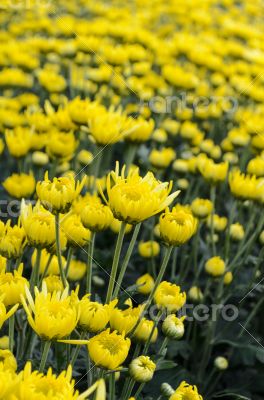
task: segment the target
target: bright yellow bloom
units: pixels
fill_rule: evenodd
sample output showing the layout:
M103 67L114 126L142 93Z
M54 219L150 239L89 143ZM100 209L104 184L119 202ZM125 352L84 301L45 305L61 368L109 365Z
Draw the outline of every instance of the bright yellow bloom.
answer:
M263 177L264 175L264 158L260 156L257 157L250 160L247 166L247 173L252 175L256 175L258 177Z
M154 128L154 122L151 118L149 121L145 120L141 117L136 118L138 119L134 119L130 120L131 126L131 133L125 136L125 140L129 142L133 142L137 143L146 142L150 138Z
M38 182L36 189L37 195L40 200L42 205L48 210L55 214L60 213L64 213L68 212L73 202L80 193L85 183L85 178L80 182L75 183L74 177L70 175L66 177L54 178L51 182L48 177L48 172L46 172L44 181Z
M5 189L8 193L10 195L13 197L20 199L24 197L25 198L29 197L34 193L36 184L35 179L32 173L28 174L20 173L22 174L17 174L15 173L8 177L2 184Z
M3 336L1 337L0 338L0 349L2 349L7 350L9 347L9 336ZM0 325L1 327L1 323Z
M23 272L23 264L20 264L19 268L12 273L10 272L2 272L0 275L0 295L4 295L3 301L6 307L14 305L21 302L21 295L24 295L25 291L25 287L29 286L27 279L22 276Z
M244 228L240 223L234 223L230 225L230 237L235 241L241 241L244 237L245 233Z
M185 328L184 330L184 325L183 320L184 322L185 317L178 318L175 314L169 314L165 319L162 325L162 330L165 336L173 340L178 340L182 338L184 334Z
M139 323L133 334L133 339L137 342L147 342L152 332L154 326L154 322L151 320L147 320L146 318L142 318ZM158 335L158 330L159 329L155 328L151 338L151 343L155 343L157 339Z
M228 220L227 219L226 217L220 217L219 215L215 214L213 216L213 225L214 231L219 232L223 231L226 229ZM207 226L210 227L211 225L211 216L209 216L207 220Z
M47 275L60 275L59 266L57 256L50 253L45 249L45 248L41 250L40 265L40 274L43 274L48 264L48 269L46 272ZM37 254L37 250L35 250L32 255L31 260L32 268L36 267L35 266ZM66 260L62 255L62 262L65 267L66 265Z
M5 135L5 137L8 149L10 154L15 157L18 158L23 157L29 152L31 145L31 139L32 133L30 129L28 128L21 127L17 127L13 130L6 130Z
M32 162L33 164L41 167L47 165L49 162L49 158L47 154L43 152L39 151L36 151L32 153Z
M142 221L164 210L177 196L180 192L175 192L169 195L172 187L172 183L162 183L156 180L152 173L148 172L144 178L140 177L138 168L130 170L127 177L125 177L125 165L123 168L119 176L119 165L117 162L116 170L108 175L107 180L107 185L108 203L115 217L116 218L122 221L134 224ZM111 177L115 183L112 186L111 182Z
M203 300L203 294L200 288L196 286L193 286L189 289L188 293L188 297L191 301L195 302L199 302Z
M68 273L67 278L72 281L76 281L81 280L84 276L87 268L86 263L75 259L72 259L70 263L69 269Z
M90 165L93 160L93 155L90 151L83 149L78 153L77 158L78 162L83 165L86 166Z
M229 184L231 192L234 196L240 199L245 200L259 200L263 192L264 185L262 181L254 176L244 174L239 171L240 170L236 170L229 173Z
M1 364L0 362L0 391L2 399L9 399L13 397L11 397L14 393L14 389L16 386L18 382L18 378L13 370L9 369L6 369L2 362Z
M153 149L150 154L149 156L149 160L152 165L157 168L167 168L175 158L176 154L174 150L171 148L162 148L161 150Z
M147 258L149 258L154 257L158 255L160 251L160 246L158 242L154 241L148 241L146 242L140 242L138 246L139 253L142 257Z
M17 364L16 359L10 350L0 350L0 365L1 363L4 367L4 368L15 372L17 368Z
M55 223L54 216L48 211L38 203L33 209L31 203L27 205L23 200L21 204L21 217L22 225L25 230L27 239L30 245L35 247L42 248L49 248L54 245L56 239L55 232Z
M149 274L148 273L143 275L137 279L136 284L138 286L137 291L142 294L146 295L150 293L154 286L154 281L153 277Z
M198 163L198 167L201 174L206 180L213 184L221 182L225 180L227 175L228 169L228 163L224 162L216 164L212 159L208 159L207 157L204 157L199 159Z
M183 381L176 390L170 397L169 400L203 400L202 396L200 395L199 394L196 386L189 385L189 384L184 381Z
M71 215L65 217L62 221L61 225L65 234L67 238L68 243L73 247L82 247L86 246L91 236L91 232L83 226L80 216L75 214L69 214Z
M88 203L84 208L82 212L81 213L81 220L84 226L92 231L96 232L98 231L102 231L108 228L109 228L110 225L113 219L113 215L111 210L108 206L101 204L98 205L90 203L92 204Z
M78 302L78 298L76 292L72 292L69 296L68 291L68 287L61 292L48 293L47 288L44 282L43 284L41 293L35 286L35 299L32 298L30 291L26 288L26 298L22 295L22 303L27 315L28 321L33 330L44 340L53 340L62 339L70 335L77 325L79 317Z
M15 313L19 306L19 304L15 304L14 306L10 308L8 312L7 313L6 307L4 302L5 296L3 293L1 296L0 294L0 329L1 329L5 321L8 319Z
M93 302L89 300L89 295L85 295L79 302L80 315L79 320L79 324L81 328L90 332L96 333L106 328L106 327L109 322L112 310L115 306L117 302L116 299L109 304L101 304L97 302Z
M182 308L186 301L186 293L184 292L180 292L181 288L175 284L173 284L169 282L163 281L158 286L154 296L154 300L157 305L159 309L165 308L170 312L175 312Z
M129 373L132 378L137 382L146 382L150 381L153 377L156 368L156 364L147 356L140 356L135 359L133 359L129 366Z
M109 329L108 329L90 339L88 345L88 351L91 358L95 365L111 370L117 369L126 359L128 355L131 343L129 338L125 338L123 334L121 335L117 334L114 330L111 334Z
M60 162L65 161L63 162L68 161L72 159L77 146L77 143L74 136L73 132L65 133L66 132L53 131L46 147L47 155L48 153L49 157L58 159Z
M168 208L160 217L159 223L160 227L160 233L161 237L164 241L170 245L176 246L180 246L186 242L196 233L198 221L193 215L189 208L185 206L175 205L170 212Z
M144 306L133 307L132 305L131 298L124 303L128 306L125 310L117 309L119 308L114 308L111 310L110 319L110 323L111 329L115 330L119 333L122 334L121 333L125 332L126 335L134 328L143 310Z
M94 194L90 194L88 191L84 196L78 196L74 201L72 205L72 209L73 213L80 215L84 207L88 204L94 205L98 205L102 204L101 198Z
M18 258L22 255L26 244L26 236L24 228L20 226L20 221L19 225L15 225L11 228L11 222L9 219L5 226L5 231L3 235L0 239L0 254L7 259Z
M225 273L224 278L224 284L227 285L231 284L231 283L233 280L233 275L231 271L229 271Z
M211 201L207 199L195 198L191 204L191 209L195 217L202 219L207 217L212 213L213 209L213 205Z
M60 292L64 290L63 284L59 276L57 275L49 275L43 279L43 281L47 287L47 291L50 293L56 292Z
M208 260L207 261L205 265L205 269L208 274L213 276L216 277L222 276L225 272L225 262L218 256L214 256L216 257L213 257Z

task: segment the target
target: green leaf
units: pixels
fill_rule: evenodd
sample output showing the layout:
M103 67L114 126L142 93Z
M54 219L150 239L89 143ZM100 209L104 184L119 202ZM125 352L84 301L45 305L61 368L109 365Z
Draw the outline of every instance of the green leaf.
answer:
M157 363L156 370L164 370L171 369L177 366L177 363L174 362L170 360L159 360Z

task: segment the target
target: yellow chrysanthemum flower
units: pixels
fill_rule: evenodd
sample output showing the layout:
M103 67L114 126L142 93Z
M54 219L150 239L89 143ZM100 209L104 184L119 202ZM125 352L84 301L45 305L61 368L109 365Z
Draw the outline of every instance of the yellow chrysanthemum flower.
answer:
M160 251L160 246L158 242L154 241L148 241L146 242L140 242L138 246L139 253L142 257L147 258L149 258L154 257L158 255Z
M153 333L152 333L154 326L154 321L150 320L145 319L147 318L142 318L140 321L133 334L132 339L139 343L144 342L142 343L147 342L151 334L152 334L151 341L151 343L155 343L157 339L158 335L158 330L159 329L155 328Z
M150 381L153 377L156 368L156 364L147 356L142 355L135 359L133 359L129 366L129 373L132 378L137 382L146 382Z
M17 367L17 364L16 359L10 350L0 350L0 364L1 364L5 367L3 368L8 370L15 371L16 371Z
M7 311L4 301L5 295L3 294L4 295L0 295L0 329L1 329L5 321L7 320L15 313L19 306L19 304L17 304L12 307Z
M119 309L114 307L111 311L110 318L110 325L111 329L115 330L121 334L121 333L125 332L125 334L127 334L131 331L132 331L138 321L139 318L144 308L144 306L133 307L130 299L125 303L128 307L124 310Z
M20 226L20 221L18 225L11 226L11 222L9 219L6 224L4 233L0 239L0 254L4 257L8 259L15 259L19 258L22 254L26 244L26 234L24 228Z
M137 279L136 284L138 286L137 291L142 294L146 295L150 293L154 286L154 281L153 277L149 274L148 273L143 275Z
M110 319L111 313L113 309L117 303L117 300L112 301L110 304L101 304L97 302L93 302L89 300L89 295L86 295L80 300L79 305L80 314L79 319L79 324L81 328L90 332L96 333L101 331L106 328L107 324L108 324Z
M29 197L34 193L36 184L34 176L32 173L28 174L22 173L20 174L13 174L6 179L2 184L5 189L8 193L10 195L18 199L25 198Z
M196 386L189 385L189 384L184 381L183 381L172 395L170 396L169 400L186 400L203 400L202 396L198 393L198 390Z
M21 295L24 295L25 291L25 288L29 286L27 279L22 276L23 272L23 264L20 264L19 268L12 273L10 272L4 272L0 274L0 295L4 295L3 301L6 307L14 305L21 302Z
M262 195L264 190L264 185L263 181L255 176L247 175L242 173L238 170L236 170L229 173L229 186L232 194L236 197L243 200L253 200L258 201Z
M31 141L32 133L30 129L29 128L21 127L17 127L13 130L6 130L5 135L5 137L9 153L14 157L18 158L23 157L28 153L31 147Z
M107 205L99 204L90 204L88 203L84 208L82 212L81 213L81 220L84 226L92 231L96 232L98 231L102 231L108 228L109 228L110 225L113 219L113 215L111 210Z
M207 199L195 198L191 204L191 210L193 213L195 217L202 219L207 217L212 213L213 209L213 205L211 201Z
M170 312L175 312L182 308L186 301L186 293L184 292L180 292L181 288L175 284L173 284L169 282L163 281L158 286L154 296L154 300L157 305L160 309L164 308L168 310Z
M222 258L218 256L214 256L216 257L213 257L208 260L207 261L205 265L205 269L208 274L213 276L216 277L222 276L225 272L225 268L226 268L224 260L220 259Z
M75 214L71 214L67 216L62 220L62 228L65 233L68 243L73 247L83 247L87 244L91 237L91 232L83 226L80 216Z

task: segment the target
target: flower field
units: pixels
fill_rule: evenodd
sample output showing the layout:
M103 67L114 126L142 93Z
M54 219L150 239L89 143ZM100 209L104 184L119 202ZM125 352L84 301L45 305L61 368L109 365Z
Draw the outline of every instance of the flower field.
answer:
M262 400L264 396L264 307L264 215L264 0L97 0L0 0L0 149L1 165L0 206L0 400Z

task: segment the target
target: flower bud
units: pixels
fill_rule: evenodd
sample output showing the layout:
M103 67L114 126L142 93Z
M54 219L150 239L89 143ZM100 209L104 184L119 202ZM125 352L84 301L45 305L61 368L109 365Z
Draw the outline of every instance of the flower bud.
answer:
M235 224L231 224L230 229L230 237L235 241L241 241L244 237L245 234L244 229L242 225L238 223L233 223Z
M194 286L190 288L188 292L188 297L191 301L196 302L201 302L203 299L203 294L199 287L195 286Z
M47 154L43 152L39 151L36 151L32 153L32 162L34 165L41 166L47 165L49 162L49 158Z
M231 271L229 271L225 273L224 278L224 283L225 285L229 285L233 280L233 275Z
M220 357L215 358L214 363L215 368L216 368L221 371L223 371L227 369L229 365L228 360L224 357L218 356Z
M206 262L205 267L206 272L210 275L216 277L222 276L225 272L225 262L218 256L216 256L211 258Z
M185 318L186 317L177 318L175 314L172 314L167 316L162 325L162 330L165 336L173 340L178 340L182 338L184 334L184 326L183 322Z
M156 367L156 365L148 356L144 356L142 355L132 361L129 366L129 371L130 375L135 381L140 382L147 382L151 380L155 371Z
M161 388L161 392L163 396L168 397L169 397L174 394L174 389L167 383L162 383Z

